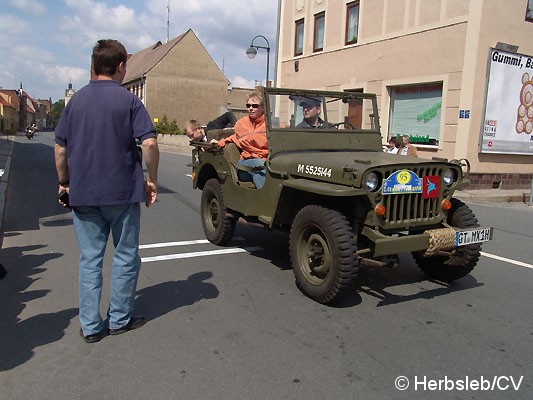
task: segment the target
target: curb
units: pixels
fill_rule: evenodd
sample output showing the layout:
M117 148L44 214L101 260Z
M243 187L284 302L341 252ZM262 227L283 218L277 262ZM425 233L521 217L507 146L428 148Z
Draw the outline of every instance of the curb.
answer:
M466 201L493 202L498 202L511 203L511 202L528 204L530 196L529 191L522 190L512 191L501 191L493 193L492 192L488 193L485 191L481 191L477 194L475 190L467 192L456 191L453 196L455 198Z
M12 142L9 145L8 153L0 155L6 156L6 159L2 174L0 178L0 234L2 230L3 219L8 187L10 171L10 167L12 155L13 145L12 143L16 135L5 135L5 140ZM3 238L0 236L0 245Z

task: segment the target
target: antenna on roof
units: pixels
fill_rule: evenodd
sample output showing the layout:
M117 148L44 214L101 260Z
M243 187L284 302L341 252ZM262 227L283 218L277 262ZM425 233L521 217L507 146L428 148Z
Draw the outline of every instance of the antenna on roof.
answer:
M167 5L167 38L166 43L170 42L169 41L169 30L170 20L169 22L170 16L170 0L168 0Z

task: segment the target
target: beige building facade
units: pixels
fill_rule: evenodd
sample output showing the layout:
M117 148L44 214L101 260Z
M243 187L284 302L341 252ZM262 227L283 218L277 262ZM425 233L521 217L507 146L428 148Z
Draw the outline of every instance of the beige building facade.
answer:
M494 153L483 151L481 145L486 123L485 114L490 57L495 48L501 49L501 54L521 54L533 60L533 19L529 18L533 1L529 0L319 0L279 0L279 29L276 80L279 87L371 92L378 95L383 143L390 137L408 133L419 150L419 155L426 158L437 157L452 159L467 158L471 164L472 188L502 187L509 188L530 187L533 174L533 151L525 154ZM533 77L533 66L522 65L523 70ZM522 139L533 139L533 134L524 131Z

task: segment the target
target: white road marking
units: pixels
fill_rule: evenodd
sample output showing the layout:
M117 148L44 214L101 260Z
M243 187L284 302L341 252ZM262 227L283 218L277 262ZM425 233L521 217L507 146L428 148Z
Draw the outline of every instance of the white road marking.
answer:
M234 248L205 251L194 252L174 254L165 255L141 258L141 262L150 262L177 259L216 255L237 253L257 251L263 249L260 247L249 247L247 248Z
M198 244L203 244L208 243L210 242L206 239L201 239L203 240L194 240L175 242L158 243L152 244L140 245L139 248L140 249L158 248L165 247L180 246Z
M236 247L238 248L221 249L217 250L194 252L174 254L165 255L141 258L142 262L149 262L196 257L229 254L247 252L251 252L263 249L260 247L254 247L242 248ZM202 239L198 240L194 240L174 242L169 242L141 245L140 244L139 249L147 249L167 247L204 244L211 243L206 239ZM511 264L531 269L533 269L533 265L503 257L484 252L480 252L481 255L490 258ZM243 237L236 237L235 240L243 240Z
M139 249L146 249L155 248L168 247L179 246L199 244L204 244L211 243L206 239L201 239L199 240L193 240L174 242L155 243L153 244L139 245ZM233 241L240 241L245 239L241 237L235 237L234 236Z
M493 255L489 253L481 252L480 254L483 256L494 259L512 264L523 267L533 269L533 265L518 261L507 258L502 257L495 255Z

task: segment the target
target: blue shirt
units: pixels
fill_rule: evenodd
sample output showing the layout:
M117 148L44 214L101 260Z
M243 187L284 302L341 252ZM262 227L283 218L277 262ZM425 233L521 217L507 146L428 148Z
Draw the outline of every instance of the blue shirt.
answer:
M63 112L55 132L55 142L62 147L66 146L70 185L70 205L75 206L92 206L115 205L145 201L144 178L141 160L135 144L135 138L141 142L149 138L156 137L155 128L146 109L138 97L124 89L118 82L111 80L94 80L80 90L71 98Z

